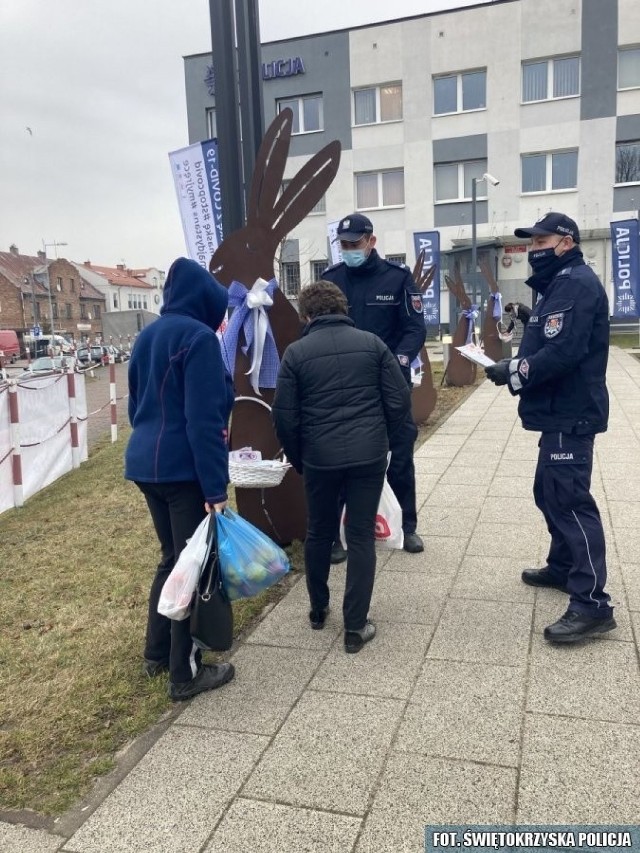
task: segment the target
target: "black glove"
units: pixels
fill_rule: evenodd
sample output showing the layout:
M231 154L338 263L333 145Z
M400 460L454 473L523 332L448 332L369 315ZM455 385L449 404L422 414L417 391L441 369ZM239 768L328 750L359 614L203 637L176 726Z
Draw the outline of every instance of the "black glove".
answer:
M501 386L507 384L510 373L509 370L510 358L505 358L492 365L485 368L486 376L497 386Z

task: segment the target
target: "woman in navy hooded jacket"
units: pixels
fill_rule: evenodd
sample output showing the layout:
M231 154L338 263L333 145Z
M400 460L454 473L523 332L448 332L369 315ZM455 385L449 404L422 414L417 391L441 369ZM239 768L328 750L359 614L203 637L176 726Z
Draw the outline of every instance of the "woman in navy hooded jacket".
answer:
M169 669L169 694L174 700L185 699L228 682L234 674L231 664L204 665L190 635L189 620L173 621L156 612L161 590L180 552L207 512L223 510L227 500L228 470L227 426L234 398L232 381L224 367L216 331L222 321L228 304L228 292L197 262L180 257L172 265L167 276L160 318L142 330L135 344L129 367L129 419L133 429L125 456L125 477L135 482L144 494L161 547L161 558L150 591L144 670L150 677Z

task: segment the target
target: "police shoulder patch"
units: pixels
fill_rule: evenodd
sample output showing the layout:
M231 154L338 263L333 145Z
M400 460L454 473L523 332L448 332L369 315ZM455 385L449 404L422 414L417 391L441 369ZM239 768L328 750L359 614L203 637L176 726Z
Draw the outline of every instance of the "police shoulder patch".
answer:
M529 369L529 361L525 358L520 361L518 367L518 371L524 379L528 379Z
M409 367L410 365L410 361L408 356L400 354L398 354L397 357L400 364L404 367Z
M422 314L423 308L422 297L418 294L411 294L411 303L412 307L416 313Z
M559 335L562 330L564 321L564 312L559 312L557 313L546 315L543 331L545 338L551 339Z

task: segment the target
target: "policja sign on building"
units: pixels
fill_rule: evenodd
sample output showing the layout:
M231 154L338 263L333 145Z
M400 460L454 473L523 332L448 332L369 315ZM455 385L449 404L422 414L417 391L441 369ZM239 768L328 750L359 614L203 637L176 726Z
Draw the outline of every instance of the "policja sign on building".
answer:
M614 317L635 318L639 316L638 301L640 286L640 222L636 219L611 222L612 257L613 271L613 303L611 312Z

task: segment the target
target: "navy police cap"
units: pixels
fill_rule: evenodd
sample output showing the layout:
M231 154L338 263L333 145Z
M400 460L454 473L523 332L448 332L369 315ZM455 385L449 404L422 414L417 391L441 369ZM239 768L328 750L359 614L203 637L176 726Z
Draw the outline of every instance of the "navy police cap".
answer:
M521 238L527 238L534 235L555 234L572 237L575 243L580 243L580 234L576 222L569 217L561 213L555 212L548 212L542 217L530 228L519 228L514 231L515 236Z
M337 234L339 239L348 242L357 242L365 235L373 233L373 225L370 219L362 214L357 213L353 213L340 220L337 229Z

